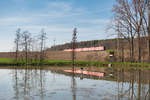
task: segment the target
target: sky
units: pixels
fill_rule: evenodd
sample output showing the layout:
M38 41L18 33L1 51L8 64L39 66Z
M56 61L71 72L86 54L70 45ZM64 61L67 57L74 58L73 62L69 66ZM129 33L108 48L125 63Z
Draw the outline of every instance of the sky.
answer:
M34 36L35 36L40 33L41 29L44 29L47 34L48 39L47 40L47 46L50 47L54 44L54 39L56 39L56 45L70 42L72 38L73 29L76 28L78 32L77 37L77 41L96 40L102 39L106 39L110 38L110 34L106 30L113 16L112 12L112 8L115 2L115 0L1 0L0 5L0 52L6 52L13 51L14 43L15 33L18 28L21 28L22 32L28 30Z

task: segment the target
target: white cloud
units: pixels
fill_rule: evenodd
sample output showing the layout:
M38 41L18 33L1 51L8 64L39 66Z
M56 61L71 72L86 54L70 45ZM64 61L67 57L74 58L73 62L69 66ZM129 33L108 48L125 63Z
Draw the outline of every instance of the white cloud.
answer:
M67 2L51 2L48 4L48 8L51 9L58 11L63 11L67 12L72 10L72 4Z
M96 18L94 19L78 19L77 22L80 23L85 23L87 25L97 27L101 26L101 27L106 25L110 23L110 19L102 19L104 18L100 19L101 18L97 19Z
M105 33L104 35L106 26L109 22L109 19L89 17L91 13L83 8L73 8L72 4L67 2L52 2L47 5L48 6L46 12L38 12L26 14L23 15L18 17L14 16L4 17L6 18L0 18L0 28L1 32L0 34L5 34L5 37L1 37L0 42L1 47L0 51L9 51L13 46L13 41L15 32L17 28L21 28L23 30L29 30L29 32L34 33L36 33L34 35L38 34L42 28L44 28L48 35L49 41L50 43L47 44L52 45L53 45L53 39L56 38L57 42L57 44L61 44L63 43L70 42L72 37L72 32L75 25L78 29L79 34L78 35L78 41L88 40L95 39L100 39L107 38L107 36ZM6 41L7 39L7 43Z
M0 18L0 26L12 26L16 25L14 26L20 25L24 25L28 23L30 23L35 20L32 18L27 17L29 18L26 17L7 17L5 18Z

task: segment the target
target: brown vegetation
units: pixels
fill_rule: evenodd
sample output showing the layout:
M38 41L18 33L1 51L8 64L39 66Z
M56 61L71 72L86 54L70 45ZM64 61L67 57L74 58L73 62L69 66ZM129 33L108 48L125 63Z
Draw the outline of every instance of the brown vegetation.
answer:
M106 61L108 58L109 53L105 52L107 51L102 51L96 52L92 51L94 52L76 52L76 60L83 61ZM47 51L46 53L47 59L54 60L72 60L72 55L71 57L72 52L57 51ZM11 53L13 52L9 53L0 53L0 58L14 58L15 52ZM40 54L41 53L32 53L32 55L39 55L38 57L40 57ZM22 54L20 53L19 55L21 56Z

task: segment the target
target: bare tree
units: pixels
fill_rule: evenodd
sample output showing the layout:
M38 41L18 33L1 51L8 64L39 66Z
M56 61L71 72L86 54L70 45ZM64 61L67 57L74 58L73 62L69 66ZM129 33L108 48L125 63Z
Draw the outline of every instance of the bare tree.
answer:
M46 31L45 33L43 28L41 31L41 34L39 35L40 45L40 61L41 63L44 59L45 55L44 48L45 50L45 40L47 39L46 35Z
M43 61L46 56L45 51L45 45L47 37L46 36L46 32L45 34L44 29L41 30L41 34L37 36L33 37L32 37L31 33L30 33L27 31L25 31L21 33L21 29L18 29L16 32L16 37L14 43L15 41L16 49L16 61L18 58L18 54L19 56L20 54L20 58L23 59L21 60L26 62L26 64L27 64L33 61L34 60L40 60L40 62ZM17 53L19 52L19 54ZM20 53L19 51L20 50Z
M145 0L146 2L145 3L147 4L148 12L148 20L146 25L149 25L147 26L148 36L148 51L149 55L148 60L150 63L150 0ZM146 21L146 18L145 19Z
M29 45L31 41L31 35L28 31L24 31L22 34L22 42L23 50L25 53L25 60L27 64L28 62L28 57Z
M134 38L137 38L138 42L138 49L137 47L138 53L138 61L141 62L141 37L143 37L147 35L145 30L146 26L145 23L147 23L146 18L145 12L146 12L145 0L116 0L117 2L117 3L114 7L113 9L115 21L117 21L116 27L119 22L120 27L119 32L120 34L123 38L128 40L131 53L131 57L133 60L134 52L134 48L133 44L134 46L133 40L134 42ZM118 28L117 26L116 28Z
M16 51L15 58L17 62L18 58L19 47L21 36L21 29L19 29L21 28L17 29L16 33L16 37L14 42L16 46L16 50L14 51Z
M73 32L72 43L72 69L74 72L74 67L75 57L75 53L76 43L77 35L76 37L77 33L77 28L74 28Z

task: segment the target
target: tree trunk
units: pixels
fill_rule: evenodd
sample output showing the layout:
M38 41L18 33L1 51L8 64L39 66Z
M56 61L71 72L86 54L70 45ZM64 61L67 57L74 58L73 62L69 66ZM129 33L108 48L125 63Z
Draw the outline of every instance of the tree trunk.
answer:
M140 37L140 33L138 31L138 62L141 62L141 47L140 43L141 39Z
M134 37L131 37L131 62L134 62Z
M148 60L150 63L150 8L149 6L148 19L148 51L149 55Z

